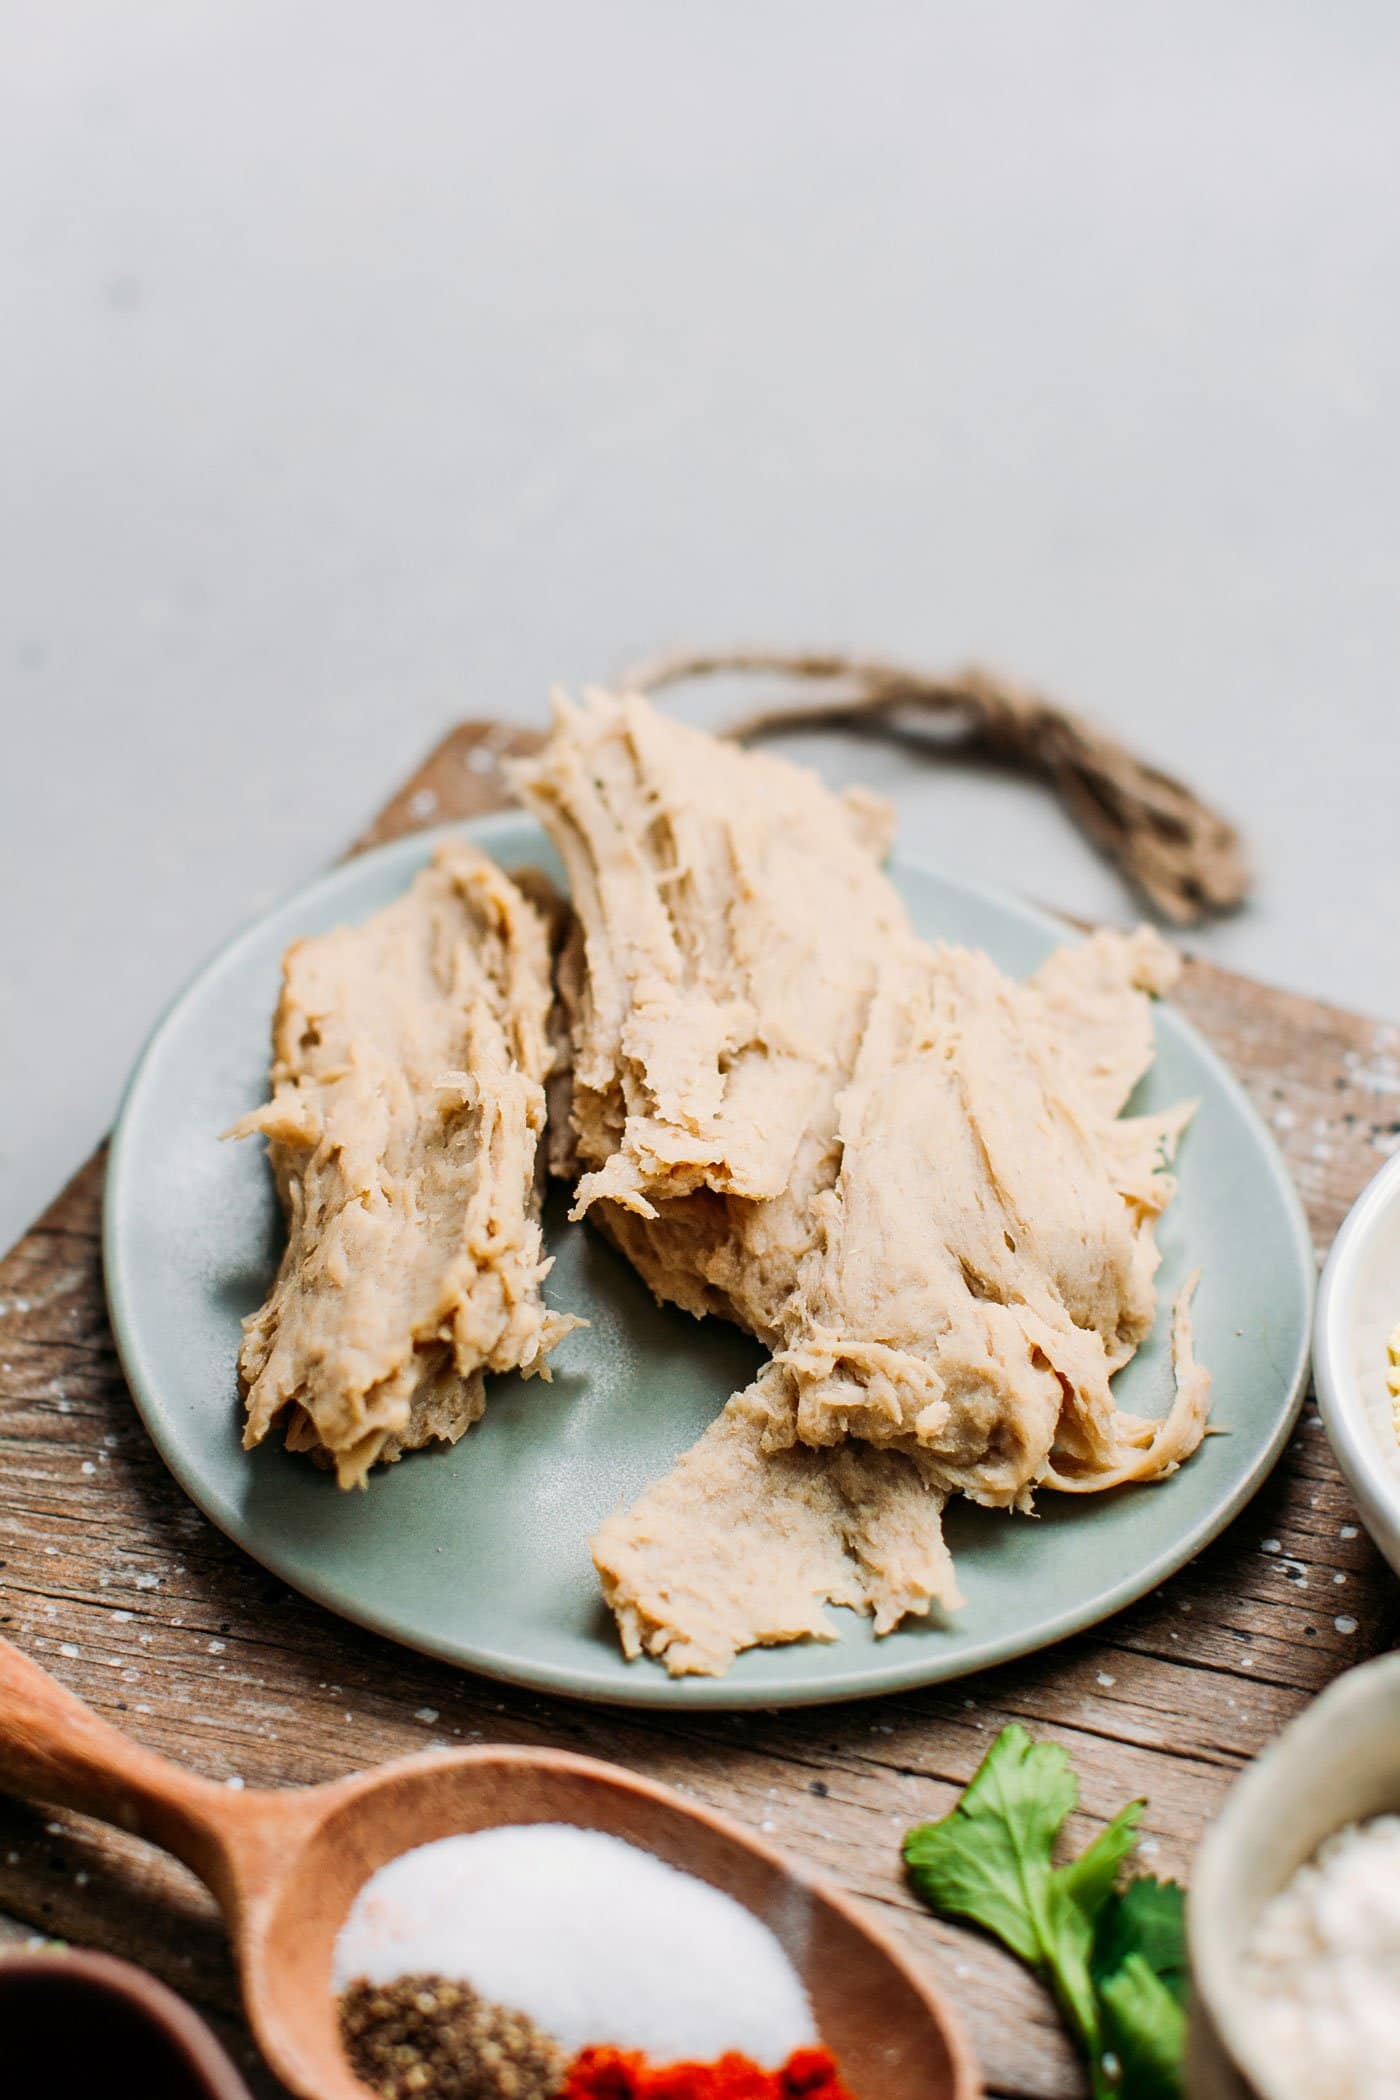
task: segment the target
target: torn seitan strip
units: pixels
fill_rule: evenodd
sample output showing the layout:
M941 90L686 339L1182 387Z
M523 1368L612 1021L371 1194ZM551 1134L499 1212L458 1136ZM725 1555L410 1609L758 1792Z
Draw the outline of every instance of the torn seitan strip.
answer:
M582 705L556 697L554 731L539 757L514 769L517 785L562 854L582 935L584 964L574 1046L572 1110L584 1173L576 1194L579 1215L603 1200L650 1219L661 1205L698 1191L754 1202L780 1196L789 1188L803 1141L816 1123L833 1120L833 1094L852 1066L882 948L912 940L901 901L877 864L884 823L871 797L841 800L810 773L773 756L752 754L657 715L641 698L591 692Z
M1174 1187L1164 1162L1188 1112L1121 1121L1116 1114L1152 1056L1147 990L1170 980L1172 958L1155 936L1139 934L1062 951L1025 987L1005 979L985 957L949 949L902 956L877 989L855 1074L841 1101L839 1177L818 1203L822 1237L793 1282L782 1320L792 1340L664 1480L601 1530L593 1551L628 1652L658 1655L672 1671L721 1671L745 1647L831 1633L828 1604L872 1612L878 1634L912 1614L958 1601L939 1521L945 1494L1028 1508L1036 1486L1084 1492L1171 1472L1201 1439L1210 1381L1192 1359L1186 1293L1174 1317L1178 1397L1160 1425L1119 1413L1109 1383L1152 1323L1153 1221ZM655 1224L629 1218L626 1237L653 1233Z
M1211 1375L1195 1358L1191 1311L1200 1271L1194 1271L1173 1300L1172 1339L1175 1391L1171 1406L1161 1419L1137 1418L1121 1412L1116 1417L1115 1448L1106 1460L1076 1470L1073 1456L1057 1450L1055 1466L1044 1475L1044 1484L1063 1492L1084 1493L1168 1477L1196 1450L1207 1431L1212 1391Z
M273 1034L272 1099L236 1128L265 1135L288 1226L288 1243L269 1299L246 1323L239 1369L247 1410L244 1443L251 1448L283 1417L289 1445L330 1458L342 1486L362 1484L372 1464L434 1439L452 1442L482 1413L484 1371L547 1372L544 1357L575 1321L545 1308L540 1289L550 1264L543 1252L536 1188L536 1157L544 1126L551 986L545 925L518 889L486 856L462 839L443 844L403 897L364 923L297 942L287 952Z
M841 1172L822 1213L821 1243L807 1260L785 1317L789 1337L779 1357L793 1375L799 1438L816 1445L849 1438L918 1451L943 1489L989 1504L1028 1508L1037 1485L1102 1486L1171 1469L1202 1434L1204 1377L1191 1358L1184 1313L1175 1330L1182 1404L1173 1410L1174 1430L1159 1443L1117 1410L1110 1383L1151 1329L1155 1312L1155 1221L1176 1188L1167 1163L1190 1109L1126 1120L1117 1114L1152 1053L1147 993L1170 975L1170 957L1153 935L1107 936L1056 956L1024 987L1004 977L985 955L944 947L881 986L855 1077L841 1104Z
M627 1654L661 1658L672 1675L723 1673L749 1647L837 1637L825 1607L839 1604L873 1616L877 1633L887 1632L908 1614L961 1603L941 1528L942 1501L909 1458L852 1442L838 1452L764 1448L773 1412L772 1387L784 1374L770 1365L751 1388L734 1395L701 1440L628 1510L608 1519L593 1542L594 1559Z

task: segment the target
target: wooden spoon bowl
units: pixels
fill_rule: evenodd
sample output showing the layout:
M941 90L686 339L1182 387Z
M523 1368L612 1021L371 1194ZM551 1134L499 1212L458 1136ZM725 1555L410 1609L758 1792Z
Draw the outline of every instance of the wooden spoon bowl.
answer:
M804 1981L819 2030L859 2100L975 2100L981 2087L957 2021L937 1993L882 1932L834 1887L800 1871L734 1823L608 1764L562 1752L497 1746L419 1755L312 1789L237 1792L198 1777L136 1745L81 1704L9 1644L0 1640L0 1783L39 1800L101 1817L169 1849L198 1873L222 1906L237 1953L249 2019L271 2067L304 2100L365 2100L341 2050L330 1978L335 1940L363 1881L393 1857L439 1837L512 1823L561 1822L618 1835L731 1895L770 1926Z

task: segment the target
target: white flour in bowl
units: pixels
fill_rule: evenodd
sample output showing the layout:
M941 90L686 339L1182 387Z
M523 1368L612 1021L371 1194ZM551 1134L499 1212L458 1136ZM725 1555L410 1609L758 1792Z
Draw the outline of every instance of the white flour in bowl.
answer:
M1400 1816L1389 1815L1346 1827L1328 1840L1264 1909L1246 1953L1244 1973L1256 2046L1278 2092L1304 2100L1396 2100L1400 2093Z

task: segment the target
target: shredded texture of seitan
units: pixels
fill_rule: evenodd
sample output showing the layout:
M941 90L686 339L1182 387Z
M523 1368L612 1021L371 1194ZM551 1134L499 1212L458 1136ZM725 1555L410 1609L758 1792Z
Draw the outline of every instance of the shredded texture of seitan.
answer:
M372 1465L434 1440L454 1442L484 1410L483 1372L514 1369L548 1376L546 1354L577 1321L545 1309L540 1288L548 1269L539 1226L536 1163L545 1121L545 1080L554 1054L547 1030L552 996L545 924L523 894L482 852L458 839L443 845L404 896L365 923L294 943L284 959L282 992L274 1019L271 1099L234 1129L266 1138L289 1236L270 1297L246 1322L239 1367L246 1405L245 1446L254 1446L282 1419L289 1444L333 1465L342 1486L362 1485Z
M1149 929L1058 951L1026 985L1010 981L983 955L919 940L878 861L889 829L870 797L837 798L808 772L662 718L636 694L557 701L553 736L517 780L566 861L579 931L562 987L570 1008L576 1215L591 1215L665 1302L734 1319L769 1346L773 1360L661 1483L603 1524L594 1557L628 1653L651 1652L675 1672L721 1672L744 1647L833 1634L827 1604L866 1610L884 1632L906 1615L959 1601L939 1519L949 1494L1025 1511L1039 1486L1081 1492L1171 1472L1204 1434L1210 1383L1192 1357L1188 1284L1174 1315L1177 1400L1160 1425L1120 1414L1109 1382L1135 1352L1155 1318L1155 1221L1174 1191L1170 1160L1191 1108L1138 1119L1120 1113L1153 1055L1150 999L1172 983L1175 957Z

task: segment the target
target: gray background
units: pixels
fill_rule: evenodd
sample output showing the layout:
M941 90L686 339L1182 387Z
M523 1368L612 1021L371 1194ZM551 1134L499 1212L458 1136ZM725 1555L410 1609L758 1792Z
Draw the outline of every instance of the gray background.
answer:
M16 1232L99 1134L152 1015L221 936L328 859L441 729L464 712L538 717L549 682L600 677L672 640L856 644L940 666L981 655L1068 696L1227 805L1257 849L1257 905L1197 945L1274 981L1400 1015L1400 727L1392 668L1400 641L1399 11L1390 6L786 0L555 0L555 4L266 0L7 0L0 12L0 1014L0 1241ZM837 777L862 772L897 793L913 850L1078 910L1123 917L1122 892L1036 791L836 744L810 748Z

